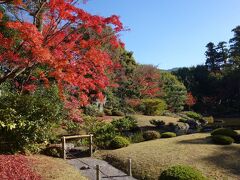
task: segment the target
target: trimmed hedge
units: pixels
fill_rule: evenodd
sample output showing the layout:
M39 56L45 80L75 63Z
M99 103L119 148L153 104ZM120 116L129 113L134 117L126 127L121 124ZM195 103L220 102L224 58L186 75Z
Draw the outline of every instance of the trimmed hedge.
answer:
M159 178L159 180L207 180L202 174L201 172L196 169L189 166L183 165L175 165L177 166L173 166L167 169L162 172Z
M150 140L152 140L157 139L161 137L159 132L155 131L146 131L143 133L143 137L145 141Z
M172 132L164 132L166 133L162 133L161 136L163 138L169 138L176 137L176 133Z
M117 136L111 141L110 146L110 147L116 149L126 147L130 144L129 140L126 138L121 136Z
M234 141L234 139L228 136L220 135L213 135L215 136L211 136L212 140L215 144L224 145L229 145L233 143Z
M231 129L225 128L219 128L214 130L211 132L212 137L213 136L218 135L228 136L234 138L239 134L235 131Z

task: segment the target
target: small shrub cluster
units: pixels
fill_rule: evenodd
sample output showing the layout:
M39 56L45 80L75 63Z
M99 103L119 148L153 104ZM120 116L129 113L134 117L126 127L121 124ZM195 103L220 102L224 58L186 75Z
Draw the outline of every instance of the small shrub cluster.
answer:
M152 140L160 138L160 133L156 131L152 131L148 130L150 131L146 131L143 133L143 137L145 141Z
M103 122L96 124L91 130L91 132L94 136L94 141L95 145L101 148L105 149L111 147L109 146L111 142L118 134L115 129L114 125L113 125L110 123L104 123Z
M111 148L116 149L126 147L130 144L130 141L126 138L121 136L117 136L111 141L110 146Z
M81 126L80 123L71 121L69 120L65 120L63 124L64 124L64 128L68 133L69 134L79 134L80 130L81 130Z
M143 102L144 107L143 111L145 115L162 115L164 111L167 107L165 101L161 99L145 99L141 102Z
M136 128L137 128L137 122L135 118L131 116L128 116L124 117L120 119L114 120L111 122L116 129L120 132L126 131L133 130Z
M235 131L231 129L225 128L219 128L212 131L211 135L212 141L216 144L225 145L229 145L235 142L235 139L236 141L238 137L238 133Z
M234 141L234 139L228 136L220 135L214 135L210 137L212 138L212 140L215 144L224 145L229 145L233 143Z
M201 120L202 119L202 115L192 111L189 111L185 112L186 116L195 120Z
M134 133L131 137L130 135L130 141L133 143L139 143L144 141L143 134L143 133L139 131L139 132Z
M239 134L235 131L231 129L225 128L219 128L217 129L216 129L213 131L211 133L212 136L219 135L228 136L234 138Z
M98 116L101 114L97 106L95 105L89 105L84 108L84 113L85 115L97 117Z
M164 127L165 123L163 120L157 120L153 119L149 121L151 122L150 123L158 128L160 128Z
M169 138L176 137L176 133L170 132L165 132L161 134L161 138Z
M194 168L189 166L183 165L175 165L177 166L173 166L167 169L162 172L159 178L159 180L206 180L206 179L202 174L201 172Z

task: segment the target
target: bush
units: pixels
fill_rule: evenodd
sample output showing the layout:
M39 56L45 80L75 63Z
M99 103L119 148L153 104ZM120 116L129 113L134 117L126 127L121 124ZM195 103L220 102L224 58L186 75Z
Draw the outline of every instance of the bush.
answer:
M150 120L150 123L155 126L159 128L163 127L165 124L166 123L162 120L157 120L154 119Z
M110 109L104 109L104 111L105 115L110 116L112 116L112 110Z
M64 128L67 132L69 134L79 134L79 132L81 129L81 127L79 123L78 122L74 122L70 120L66 120L64 123L65 127Z
M186 123L188 119L182 118L181 118L177 121L181 122Z
M202 119L202 115L192 111L188 111L184 113L188 116L188 117L193 119L196 120L201 120Z
M112 111L112 115L115 116L124 116L124 113L116 109L113 109Z
M134 133L131 137L130 135L130 139L131 143L136 143L143 142L144 141L143 134L142 132L138 132Z
M162 115L167 106L166 105L165 101L160 99L144 99L143 102L143 104L145 108L144 107L144 112L142 112L146 115Z
M111 144L112 139L113 139L119 134L116 131L114 126L110 123L104 123L102 122L97 124L92 128L91 132L94 136L94 142L97 147L105 149L109 148L110 142Z
M213 135L212 137L211 135L212 141L216 144L225 145L229 145L233 143L234 141L234 139L228 136L220 135Z
M144 140L148 141L146 140L152 140L160 138L160 133L156 131L145 131L143 134L143 135Z
M176 133L170 132L166 132L161 134L161 138L169 138L176 137Z
M131 130L135 129L137 126L137 122L135 118L131 116L126 116L126 117L119 119L114 120L111 122L116 129L118 129L119 132Z
M206 180L206 179L202 174L201 172L196 169L189 166L181 165L175 165L177 166L173 166L167 169L162 172L159 178L159 180Z
M214 123L214 119L213 116L209 116L207 117L206 117L201 118L209 123L207 124L213 124Z
M63 105L59 98L57 89L53 87L46 89L40 89L33 93L29 94L20 95L16 93L8 94L2 94L0 97L0 133L6 141L14 144L10 151L14 152L17 151L27 151L35 153L39 151L42 144L46 144L50 142L52 138L56 136L55 128L60 126L62 118Z
M116 149L126 147L130 144L129 140L126 138L121 136L117 136L111 141L110 146L110 147Z
M84 114L90 116L95 116L95 117L99 115L100 113L100 112L97 106L95 105L89 105L85 107L84 110Z
M48 156L57 157L59 158L62 157L62 149L61 145L51 145L47 147L46 147L43 151L42 153Z
M211 133L212 136L217 135L218 135L228 136L234 138L239 134L237 132L231 129L225 128L220 128L213 130Z

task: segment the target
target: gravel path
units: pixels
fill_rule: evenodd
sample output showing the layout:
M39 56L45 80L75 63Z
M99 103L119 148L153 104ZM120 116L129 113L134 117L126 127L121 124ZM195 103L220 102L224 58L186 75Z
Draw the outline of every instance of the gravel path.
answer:
M75 159L69 159L68 162L79 170L83 176L87 177L90 180L96 180L96 172L95 168L97 164L98 165L100 166L101 173L102 171L101 176L103 180L136 180L135 178L127 176L125 173L117 169L105 161L93 158L79 158ZM90 168L87 168L88 167Z

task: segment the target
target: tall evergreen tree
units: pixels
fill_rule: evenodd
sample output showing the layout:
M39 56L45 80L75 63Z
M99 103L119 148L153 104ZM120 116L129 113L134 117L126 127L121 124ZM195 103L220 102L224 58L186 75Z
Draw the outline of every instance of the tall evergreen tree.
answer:
M217 56L216 60L217 66L221 68L221 70L227 65L228 55L228 49L226 45L227 43L224 41L220 41L222 42L219 42L216 48L217 52Z
M210 42L206 45L207 51L205 53L206 57L206 61L205 63L209 70L215 72L220 70L220 68L217 62L218 52L217 52L215 44L211 42Z
M240 67L240 26L238 26L231 31L234 32L234 37L229 41L230 45L230 62L232 66L233 69L239 69Z

